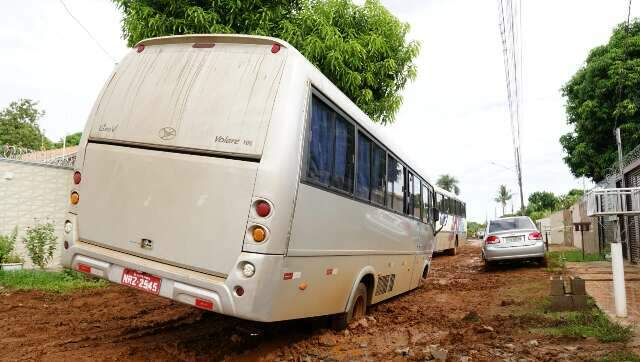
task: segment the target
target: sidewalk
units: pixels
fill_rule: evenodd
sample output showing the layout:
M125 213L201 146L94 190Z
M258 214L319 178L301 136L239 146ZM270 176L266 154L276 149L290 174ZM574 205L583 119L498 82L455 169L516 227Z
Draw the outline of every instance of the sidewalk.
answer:
M613 288L611 263L604 261L597 261L595 262L570 262L566 263L567 270L571 275L579 276L585 280L586 289L588 294L593 298L599 308L608 314L612 319L624 324L631 324L640 325L640 265L633 265L625 262L625 277L628 318L617 318L615 315L615 307L613 295Z

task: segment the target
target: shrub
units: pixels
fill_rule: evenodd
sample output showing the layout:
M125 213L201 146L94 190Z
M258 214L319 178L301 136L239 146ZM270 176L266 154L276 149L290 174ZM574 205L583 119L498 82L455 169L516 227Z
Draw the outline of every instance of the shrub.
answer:
M56 247L57 238L54 234L54 227L53 223L49 222L44 224L37 224L34 226L26 228L26 236L22 239L25 245L29 256L34 265L44 268L53 257L53 253Z
M8 259L13 256L13 252L15 247L15 243L17 238L18 229L17 225L9 235L0 235L0 263L9 263Z

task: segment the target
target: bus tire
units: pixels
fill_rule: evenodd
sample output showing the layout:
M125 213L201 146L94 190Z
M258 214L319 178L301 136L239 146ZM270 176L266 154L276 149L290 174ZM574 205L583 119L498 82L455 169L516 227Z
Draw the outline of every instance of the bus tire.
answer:
M450 256L454 256L457 255L458 240L458 236L456 234L455 239L455 243L453 248L447 249L446 253Z
M362 318L366 315L367 305L367 288L365 284L361 282L358 286L352 299L352 301L347 311L339 314L333 315L331 319L332 328L336 330L342 330L346 329L350 322L354 320L358 320Z

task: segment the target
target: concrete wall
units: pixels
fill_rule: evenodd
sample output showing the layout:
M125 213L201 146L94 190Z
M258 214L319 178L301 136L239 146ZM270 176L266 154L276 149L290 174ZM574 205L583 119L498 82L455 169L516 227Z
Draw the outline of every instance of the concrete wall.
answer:
M38 222L53 222L58 239L58 243L51 266L58 265L62 247L63 225L67 211L72 173L72 169L37 163L0 159L0 234L9 234L16 225L19 229L19 235L16 243L17 251L26 261L25 267L32 267L21 239L24 235L24 230Z
M546 218L540 220L544 220L544 226L548 227L545 231L544 227L541 231L544 237L548 238L549 244L571 246L573 242L570 219L571 215L569 210L562 210L553 213Z
M582 249L584 244L585 253L590 254L594 254L599 253L598 239L597 234L597 222L595 218L588 217L586 213L586 202L582 201L579 201L570 208L572 224L590 222L589 231L575 231L575 226L572 230L573 234L573 246Z

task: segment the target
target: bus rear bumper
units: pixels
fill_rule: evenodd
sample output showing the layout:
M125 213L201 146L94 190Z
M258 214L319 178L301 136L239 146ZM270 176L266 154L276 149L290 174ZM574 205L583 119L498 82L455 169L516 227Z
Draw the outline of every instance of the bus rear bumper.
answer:
M202 309L250 320L269 322L271 317L269 311L254 308L254 296L260 280L256 275L255 280L244 279L239 281L234 275L230 275L225 278L202 273L142 258L82 242L76 242L67 250L63 254L63 266L108 280L117 284L123 284L123 276L126 269L160 279L160 284L157 292L147 290L147 292L193 306ZM258 267L267 264L259 254L242 255ZM233 290L238 286L242 286L245 292L243 296L238 296Z

